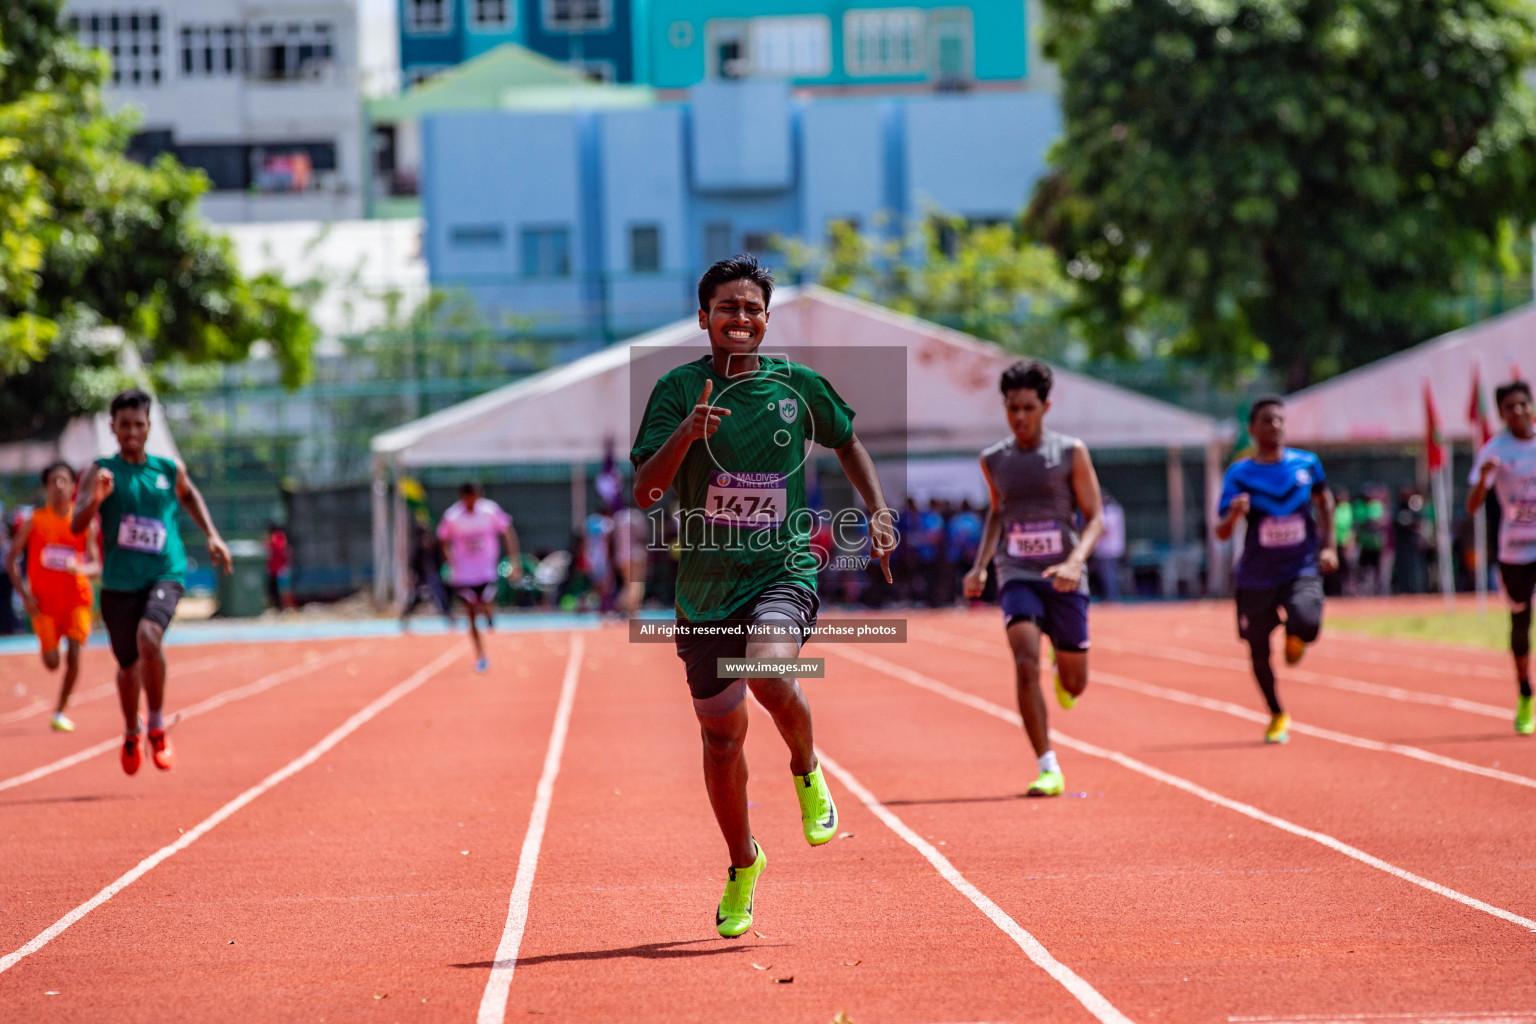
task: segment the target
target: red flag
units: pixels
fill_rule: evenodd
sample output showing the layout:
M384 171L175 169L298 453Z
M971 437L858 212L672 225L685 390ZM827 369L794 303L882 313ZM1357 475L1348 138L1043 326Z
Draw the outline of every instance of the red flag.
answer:
M1432 474L1439 471L1445 463L1445 451L1432 390L1429 382L1425 380L1424 387L1426 426L1426 454L1428 469Z
M1494 436L1490 425L1480 380L1480 368L1474 364L1471 399L1468 411L1468 418L1473 427L1473 432L1480 445L1484 445Z

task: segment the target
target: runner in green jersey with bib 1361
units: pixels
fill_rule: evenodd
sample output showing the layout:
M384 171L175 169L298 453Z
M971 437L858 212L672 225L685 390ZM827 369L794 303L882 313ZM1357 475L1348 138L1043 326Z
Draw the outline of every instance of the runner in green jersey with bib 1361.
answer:
M97 460L82 477L71 519L71 528L81 533L99 513L101 517L103 553L101 612L119 668L116 680L126 727L121 762L126 774L135 774L141 765L139 706L141 688L148 711L148 737L155 767L168 771L176 761L165 731L163 712L166 670L162 641L183 591L187 560L177 521L178 508L184 508L207 536L210 561L228 572L230 553L213 524L205 503L180 461L150 454L144 449L150 427L151 398L143 390L131 389L118 394L110 404L111 425L120 453Z
M894 515L887 506L871 459L852 429L853 412L819 373L785 359L757 355L768 325L773 276L753 256L744 255L712 265L699 281L699 323L709 336L710 354L665 373L652 390L631 454L636 504L644 510L675 486L681 509L681 555L677 580L678 647L701 728L706 789L732 861L715 920L721 936L741 936L751 925L755 885L767 859L750 831L743 746L749 720L744 700L748 687L771 716L788 747L805 837L814 846L836 836L837 812L813 749L810 709L795 677L737 678L719 671L722 659L794 660L817 620L816 561L808 545L815 519L806 504L803 464L810 441L832 449L869 510L872 551L890 580L888 561L895 544Z

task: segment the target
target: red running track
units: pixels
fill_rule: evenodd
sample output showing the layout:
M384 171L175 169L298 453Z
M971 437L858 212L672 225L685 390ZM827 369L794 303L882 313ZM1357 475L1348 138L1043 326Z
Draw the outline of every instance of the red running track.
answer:
M1262 708L1224 605L1095 611L1094 685L1075 711L1051 715L1070 796L1046 801L1021 798L1035 766L1014 717L1011 675L996 611L912 614L907 645L809 647L828 662L828 679L806 681L845 836L814 851L801 839L784 748L764 716L755 713L748 745L755 831L770 857L757 902L757 934L726 942L712 928L725 860L700 784L697 730L671 647L629 644L624 629L493 636L491 672L475 674L462 636L212 647L173 651L171 707L191 710L173 733L181 761L174 772L123 776L110 749L29 780L29 773L110 741L120 727L109 695L78 705L74 736L48 734L45 713L0 720L0 856L8 898L0 908L0 1018L31 1021L670 1021L1044 1022L1473 1021L1536 1024L1535 742L1512 735L1507 661L1491 654L1328 634L1300 667L1278 673L1298 730L1285 748L1262 745ZM22 712L53 682L20 656L0 659L0 716ZM107 666L92 659L80 692L102 687Z

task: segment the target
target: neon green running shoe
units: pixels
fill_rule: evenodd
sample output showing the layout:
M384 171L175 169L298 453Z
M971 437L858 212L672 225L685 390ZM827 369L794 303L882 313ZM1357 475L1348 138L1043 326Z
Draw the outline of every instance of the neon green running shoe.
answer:
M1517 709L1514 723L1515 731L1521 735L1530 735L1536 732L1536 711L1533 711L1533 697L1519 696L1517 704Z
M730 938L740 936L750 928L753 920L753 907L755 886L766 864L766 855L761 846L754 840L757 857L753 864L746 868L730 867L727 882L717 910L717 930L722 937Z
M1272 716L1265 734L1265 742L1271 744L1284 744L1288 742L1288 731L1290 723L1289 713L1281 712Z
M803 832L808 843L813 846L825 844L835 837L838 823L837 809L825 781L820 764L809 773L796 777L796 792L801 811Z
M1065 710L1071 710L1076 704L1078 697L1073 696L1064 686L1058 673L1055 677L1055 692L1058 703Z
M1042 771L1026 793L1030 797L1060 796L1064 790L1064 779L1062 773L1058 771Z

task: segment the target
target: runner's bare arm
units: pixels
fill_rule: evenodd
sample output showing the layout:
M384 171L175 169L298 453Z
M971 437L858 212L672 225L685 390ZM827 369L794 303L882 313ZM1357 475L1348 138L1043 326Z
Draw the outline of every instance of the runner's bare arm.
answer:
M1250 506L1250 499L1247 494L1243 493L1234 498L1226 513L1217 523L1214 528L1216 538L1221 541L1226 541L1232 536L1236 523L1248 513Z
M111 494L114 484L113 473L93 463L85 472L79 484L70 522L70 530L75 533L83 533L95 518L103 501Z
M93 519L87 532L86 559L79 567L79 572L83 575L90 577L99 576L103 569L103 560L101 550L101 541L99 521Z
M963 581L964 594L968 598L979 598L984 589L990 565L1001 531L1000 507L1001 498L983 457L980 461L981 471L989 491L989 506L982 535L973 566L967 573Z
M893 582L889 564L890 556L898 541L894 525L895 515L886 503L881 485L871 457L855 434L845 446L834 449L844 473L863 499L869 511L872 554L880 561L886 582Z
M32 523L30 518L23 521L13 540L5 561L6 570L12 582L13 587L23 603L29 616L35 616L38 610L35 598L19 570L18 561L25 554L28 539L31 532Z
M214 564L228 572L232 571L232 567L229 550L211 519L205 500L191 479L184 464L178 459L176 463L178 470L176 492L179 502L207 538L209 557Z
M636 470L633 494L637 507L641 509L649 508L669 489L693 442L713 435L720 427L721 417L730 415L730 410L708 405L714 382L706 380L702 393L693 409L662 446Z
M1086 521L1075 548L1062 563L1044 569L1043 576L1052 579L1058 590L1069 591L1077 588L1088 559L1101 536L1104 528L1101 489L1086 445L1079 441L1076 447L1072 476L1073 493L1080 512Z
M1334 513L1335 503L1331 490L1325 486L1319 485L1313 488L1312 499L1314 506L1318 532L1321 541L1318 557L1320 570L1325 573L1337 572L1339 565L1336 536L1334 526Z
M1478 478L1468 495L1466 501L1466 508L1468 515L1475 514L1481 508L1492 485L1501 461L1495 456L1491 456L1479 466Z

